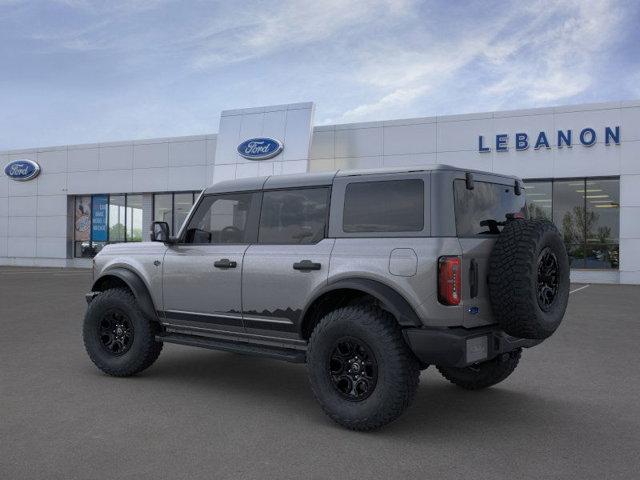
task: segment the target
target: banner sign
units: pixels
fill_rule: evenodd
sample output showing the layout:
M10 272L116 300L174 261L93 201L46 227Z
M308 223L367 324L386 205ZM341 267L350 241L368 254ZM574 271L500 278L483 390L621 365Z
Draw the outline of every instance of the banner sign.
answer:
M108 212L108 195L94 195L92 202L92 240L95 242L106 242L108 238L107 211Z

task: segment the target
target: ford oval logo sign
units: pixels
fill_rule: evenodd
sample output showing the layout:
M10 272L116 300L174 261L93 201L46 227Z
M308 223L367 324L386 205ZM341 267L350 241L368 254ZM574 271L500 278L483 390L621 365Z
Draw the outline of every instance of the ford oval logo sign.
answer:
M20 181L27 181L37 177L41 170L39 164L31 160L25 159L13 161L6 165L4 171L7 176L13 180Z
M283 144L278 140L270 138L252 138L241 143L237 148L238 153L244 158L252 160L262 160L271 158L277 156L283 149Z

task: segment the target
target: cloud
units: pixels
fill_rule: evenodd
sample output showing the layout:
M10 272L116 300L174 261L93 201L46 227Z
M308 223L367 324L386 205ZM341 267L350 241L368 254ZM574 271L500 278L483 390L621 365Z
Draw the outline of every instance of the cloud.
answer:
M543 105L565 101L583 93L593 84L597 57L611 43L615 41L622 18L610 1L583 1L574 0L562 2L539 1L528 4L515 2L500 9L501 15L489 18L475 17L465 20L456 33L446 37L433 37L425 33L419 48L410 48L400 39L396 42L387 42L385 46L373 45L368 51L360 52L361 66L352 76L371 90L366 101L347 110L339 117L339 121L369 120L375 115L403 115L408 105L429 97L440 97L453 90L455 85L466 84L475 86L475 100L480 108L490 106L513 105L514 96L524 104ZM467 104L467 108L473 109L474 105Z

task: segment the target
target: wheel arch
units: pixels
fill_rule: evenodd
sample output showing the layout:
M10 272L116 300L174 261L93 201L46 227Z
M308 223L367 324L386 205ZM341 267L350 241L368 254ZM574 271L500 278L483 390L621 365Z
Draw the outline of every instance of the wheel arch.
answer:
M95 280L92 286L92 292L101 292L111 288L126 288L130 290L134 296L142 312L151 320L158 321L158 316L151 296L148 287L137 273L123 267L117 267L108 270Z
M375 280L360 278L347 278L330 284L320 290L308 303L301 315L300 332L301 338L307 340L316 324L329 308L339 308L364 297L368 297L378 302L382 308L390 313L401 327L421 326L422 323L412 307L406 299L392 287Z

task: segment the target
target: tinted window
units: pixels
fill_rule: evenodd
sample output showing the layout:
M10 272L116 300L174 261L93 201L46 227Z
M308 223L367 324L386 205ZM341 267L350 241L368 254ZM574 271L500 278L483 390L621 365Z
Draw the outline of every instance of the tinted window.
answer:
M207 243L217 244L224 243L247 243L246 233L247 221L252 201L253 194L236 194L208 196L203 199L190 221L185 234L185 242L198 244Z
M424 226L424 182L419 179L401 180L351 183L346 186L343 222L343 232L398 232L421 231Z
M324 237L327 215L329 192L328 188L313 188L311 189L303 189L272 191L264 192L263 197L258 242L266 244L311 244L316 243Z
M514 188L510 186L498 184L474 181L474 190L467 189L465 180L454 180L456 227L458 236L473 236L499 233L506 219L506 215L510 213L521 213L526 216L525 201L525 195L515 195Z

